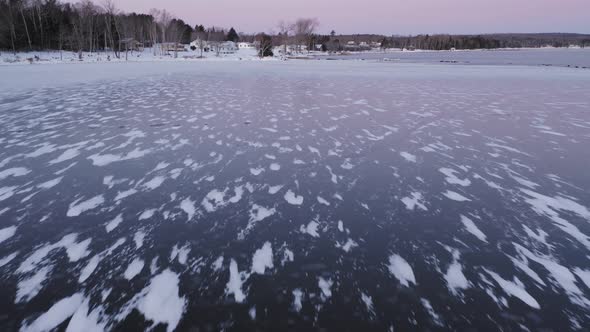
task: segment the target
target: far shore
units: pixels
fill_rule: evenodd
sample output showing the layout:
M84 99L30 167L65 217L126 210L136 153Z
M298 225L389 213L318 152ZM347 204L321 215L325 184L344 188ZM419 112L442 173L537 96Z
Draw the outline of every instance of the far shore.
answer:
M0 66L13 65L52 64L60 63L75 64L83 63L136 62L183 61L269 61L323 59L327 57L337 57L341 58L349 56L389 54L449 53L521 51L552 50L590 50L577 47L564 48L548 47L541 48L513 48L479 49L441 50L430 50L376 49L364 51L321 52L315 51L292 54L285 57L279 56L259 58L254 50L241 50L233 54L222 55L218 56L210 52L202 54L198 51L191 50L161 55L159 54L154 55L153 50L149 49L126 53L122 51L117 58L114 53L101 51L93 52L81 52L81 59L78 52L53 50L19 52L15 54L11 51L0 51Z

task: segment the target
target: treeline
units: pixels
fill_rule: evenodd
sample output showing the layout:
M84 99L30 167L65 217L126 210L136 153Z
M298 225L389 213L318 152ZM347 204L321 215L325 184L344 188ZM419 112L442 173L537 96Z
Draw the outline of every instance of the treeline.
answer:
M123 13L117 9L112 0L105 0L100 7L90 0L82 0L74 4L63 3L58 0L0 0L0 49L19 51L29 51L49 49L92 52L103 50L113 51L118 58L121 51L143 47L150 47L158 43L176 43L187 44L197 38L220 41L228 39L237 40L238 36L233 28L228 31L218 28L206 28L201 25L192 27L179 18L175 18L165 10L152 9L149 14Z
M536 48L549 46L556 47L568 47L572 45L583 47L590 46L590 36L586 35L566 34L521 34L517 35L509 34L498 34L494 35L421 35L410 37L395 36L388 38L384 38L382 43L384 47L401 48L412 48L430 50L471 49L523 48Z
M432 35L402 36L383 37L381 41L382 48L396 48L434 50L471 49L523 48L558 47L568 47L572 45L582 47L590 47L590 35L576 34L559 34L499 34L477 35Z

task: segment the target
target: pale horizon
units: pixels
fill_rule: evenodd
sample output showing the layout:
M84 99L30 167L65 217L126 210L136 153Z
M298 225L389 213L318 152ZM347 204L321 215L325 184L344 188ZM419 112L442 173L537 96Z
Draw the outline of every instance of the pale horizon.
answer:
M281 2L266 0L241 1L235 0L202 0L197 2L186 0L114 0L117 8L127 13L148 13L151 8L165 9L192 26L201 24L207 27L216 26L227 28L233 27L239 32L251 33L276 31L277 23L282 20L290 21L300 17L317 18L320 22L319 32L326 34L333 30L338 34L382 34L386 35L445 34L538 33L590 33L590 26L587 22L587 14L590 10L590 1L582 0L566 0L562 1L546 0L447 0L443 1L429 0L417 0L410 3L400 1L370 0L359 2L343 2L332 0L318 1L304 0L293 2ZM100 6L100 0L93 0Z

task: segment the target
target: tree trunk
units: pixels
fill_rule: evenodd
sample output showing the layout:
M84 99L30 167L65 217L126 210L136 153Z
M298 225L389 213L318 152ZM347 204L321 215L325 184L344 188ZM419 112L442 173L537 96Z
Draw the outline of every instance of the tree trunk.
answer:
M22 17L25 28L25 30L29 46L29 48L32 52L32 43L31 41L29 32L28 27L24 14L22 7L20 9L21 17Z

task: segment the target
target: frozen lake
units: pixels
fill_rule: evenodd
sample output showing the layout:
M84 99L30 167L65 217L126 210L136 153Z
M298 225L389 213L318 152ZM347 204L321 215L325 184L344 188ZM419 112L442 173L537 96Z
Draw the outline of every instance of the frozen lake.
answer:
M333 55L319 56L320 59L359 60L367 60L388 61L402 63L445 63L460 64L483 65L516 65L539 66L550 66L590 68L590 49L585 49L547 48L545 49L512 49L490 50L460 51L418 51L414 52L370 53L363 53L340 56Z
M590 71L580 69L547 67L434 65L339 61L93 64L0 67L0 324L0 330L105 329L135 331L157 326L159 330L305 330L504 330L579 329L590 325Z

